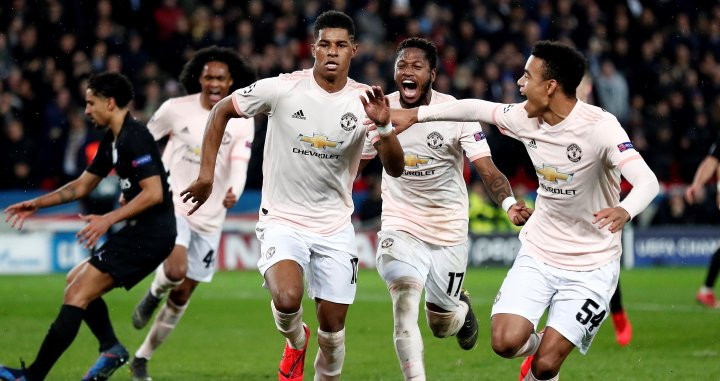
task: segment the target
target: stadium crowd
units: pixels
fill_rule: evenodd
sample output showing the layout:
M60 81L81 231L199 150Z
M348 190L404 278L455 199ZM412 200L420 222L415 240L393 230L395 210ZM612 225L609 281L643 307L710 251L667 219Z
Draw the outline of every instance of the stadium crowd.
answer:
M435 89L462 98L479 98L499 102L522 102L516 83L532 45L540 39L553 39L573 44L587 56L594 83L593 102L616 115L664 187L663 197L653 206L657 212L639 220L643 223L718 223L714 186L709 188L704 204L688 207L681 194L720 131L720 4L710 0L696 2L567 0L550 1L470 0L437 3L411 0L322 1L252 0L243 3L220 0L87 1L33 0L7 0L0 7L0 189L51 189L81 174L99 136L83 115L84 92L89 74L106 70L125 73L137 90L132 114L145 122L164 100L184 92L177 78L184 63L200 48L215 45L235 48L255 65L260 78L311 66L312 24L322 11L333 8L352 15L358 28L359 50L349 76L360 82L382 85L389 93L393 88L394 49L398 41L411 36L429 37L438 47L441 55ZM534 189L534 171L521 145L488 128L487 132L496 164L510 179L513 186ZM260 118L246 187L261 187L261 161L265 122ZM357 187L363 188L366 181L380 166L368 166Z

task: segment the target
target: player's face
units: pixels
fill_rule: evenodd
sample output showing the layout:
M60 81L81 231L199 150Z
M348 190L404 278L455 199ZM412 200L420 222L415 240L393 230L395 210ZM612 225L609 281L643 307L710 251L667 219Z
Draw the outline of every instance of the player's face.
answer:
M318 37L311 48L314 59L315 57L314 69L321 77L325 78L329 81L334 81L339 78L347 77L351 59L356 53L357 49L357 45L351 40L347 30L342 28L324 28L319 31Z
M549 100L549 94L551 86L550 81L543 78L543 65L544 61L531 55L528 60L525 66L524 75L519 78L517 83L520 88L520 93L528 99L525 107L529 118L541 116L548 106Z
M405 48L399 53L395 63L395 72L394 76L395 82L400 94L403 107L410 108L429 103L429 92L436 75L436 70L430 68L430 64L424 51L418 48Z
M106 127L109 123L111 115L112 103L113 103L112 98L108 98L101 96L95 94L91 89L87 89L85 97L86 102L85 115L98 127Z
M229 94L229 90L233 83L233 81L227 64L219 61L209 61L204 67L200 75L199 81L201 88L201 102L205 105L213 106Z

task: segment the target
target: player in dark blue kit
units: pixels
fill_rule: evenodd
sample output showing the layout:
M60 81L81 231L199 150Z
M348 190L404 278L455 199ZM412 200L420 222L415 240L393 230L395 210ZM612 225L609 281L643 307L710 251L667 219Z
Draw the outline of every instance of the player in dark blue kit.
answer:
M81 216L88 224L77 233L78 241L87 248L94 248L91 257L74 268L68 273L63 303L57 317L50 327L34 361L30 366L14 369L0 366L0 380L43 380L58 359L74 340L83 319L98 340L100 356L82 380L105 380L128 359L128 352L115 336L103 295L116 287L131 288L154 270L170 253L174 245L176 227L172 202L166 176L155 141L145 126L133 119L128 112L128 106L133 96L132 86L125 76L115 73L103 73L90 78L87 89L85 114L99 127L108 129L91 164L78 178L49 194L9 206L5 209L6 221L21 230L24 220L39 209L69 202L87 196L113 168L119 177L121 190L126 202L121 207L103 215L89 215ZM96 244L112 225L125 220L125 226L109 237L103 246L95 248Z

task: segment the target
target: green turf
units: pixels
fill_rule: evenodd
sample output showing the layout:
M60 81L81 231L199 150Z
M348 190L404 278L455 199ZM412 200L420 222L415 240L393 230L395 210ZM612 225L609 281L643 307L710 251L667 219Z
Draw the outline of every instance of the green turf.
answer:
M562 367L562 379L569 380L683 380L717 379L720 368L720 310L705 310L694 302L694 294L704 275L703 268L657 269L623 271L621 279L625 304L634 328L633 342L622 349L615 343L611 322L606 320L587 357L574 352ZM152 359L149 369L155 380L274 380L284 341L275 330L270 311L268 292L261 288L261 277L255 272L218 273L213 283L199 287L189 309L178 328ZM471 292L481 327L478 347L468 353L459 349L454 338L442 340L433 338L426 327L424 315L419 320L425 343L427 380L515 380L521 359L507 360L494 355L489 346L489 308L505 273L505 269L474 269L466 276L466 286ZM343 375L344 380L402 380L392 344L392 320L390 300L384 285L375 271L361 271L357 301L350 309L347 327L347 352ZM60 306L64 284L63 275L47 276L0 276L0 362L16 366L20 357L30 362ZM135 331L130 324L131 310L149 285L147 280L132 291L116 290L106 297L118 336L132 353L142 342L146 331ZM84 325L76 340L50 373L48 380L79 380L97 355L97 343ZM312 380L312 364L317 348L314 333L308 355L306 380ZM317 328L313 305L305 303L306 319L313 333ZM126 367L114 374L113 380L130 380Z

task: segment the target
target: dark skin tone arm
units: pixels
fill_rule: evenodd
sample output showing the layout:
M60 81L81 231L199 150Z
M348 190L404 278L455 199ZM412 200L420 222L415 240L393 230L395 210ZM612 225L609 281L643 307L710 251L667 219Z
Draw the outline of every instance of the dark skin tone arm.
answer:
M118 222L135 216L147 209L163 201L162 181L160 175L151 176L139 181L139 185L142 189L132 200L126 203L119 208L103 215L81 215L80 217L88 223L85 227L76 234L79 242L84 243L84 248L94 247L100 237L102 237L112 225Z
M490 156L486 156L473 161L474 166L481 178L485 187L487 193L494 202L500 207L503 201L508 197L514 196L508 181L504 174L498 170ZM508 217L514 225L520 226L525 224L532 214L533 210L525 206L524 201L520 200L507 210Z

